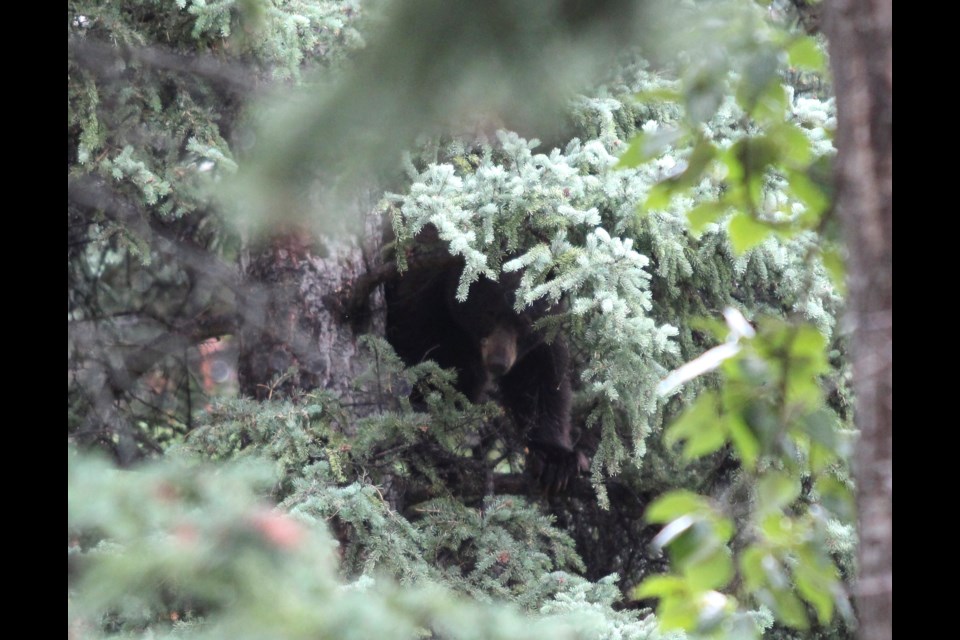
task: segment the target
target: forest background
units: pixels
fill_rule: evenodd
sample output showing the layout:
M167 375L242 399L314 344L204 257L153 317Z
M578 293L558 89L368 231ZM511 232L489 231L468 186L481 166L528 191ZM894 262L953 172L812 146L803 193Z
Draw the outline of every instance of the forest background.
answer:
M831 3L778 2L690 2L667 8L653 2L191 2L68 3L69 630L72 636L471 637L849 636L888 637L891 615L891 95L889 3ZM398 254L427 223L463 261L462 292L471 280L523 269L517 304L559 301L565 310L542 327L569 342L574 376L574 425L592 469L561 492L544 492L525 472L525 454L497 404L472 405L456 392L450 375L427 363L405 368L383 338L382 283L396 276ZM830 36L832 77L827 73L821 22ZM664 385L671 370L707 374ZM406 397L416 387L428 406L414 409ZM384 218L398 240L384 248Z

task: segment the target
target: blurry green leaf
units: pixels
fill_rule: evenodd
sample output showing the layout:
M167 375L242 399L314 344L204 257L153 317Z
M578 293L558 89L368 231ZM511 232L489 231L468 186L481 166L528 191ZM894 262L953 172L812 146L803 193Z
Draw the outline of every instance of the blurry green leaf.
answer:
M669 205L673 194L673 185L668 181L663 181L653 186L641 207L643 211L660 210L666 209Z
M729 542L736 530L732 520L728 518L716 518L712 521L714 533L718 540L724 543Z
M730 619L729 615L736 607L736 601L729 597L715 590L709 590L699 596L699 613L696 631L700 633L709 633L719 628L720 624Z
M779 82L771 82L768 86L758 97L751 114L759 123L782 123L785 119L789 103L787 92Z
M771 235L771 230L769 226L755 220L751 215L740 212L736 214L730 221L728 229L732 246L736 254L742 254L753 247L761 243Z
M731 440L740 459L745 468L749 471L754 471L760 448L758 440L740 415L732 414L726 417L727 427Z
M647 508L645 516L647 521L653 523L665 523L685 515L704 512L710 509L707 499L695 493L685 490L673 490L659 497Z
M730 330L726 323L720 318L698 316L689 320L689 324L690 328L707 334L720 342L724 341Z
M699 183L709 163L717 157L717 148L709 141L704 138L700 138L687 159L687 167L681 174L658 183L652 189L643 206L644 210L655 209L662 209L668 206L673 194L683 189L692 187Z
M755 591L766 581L766 574L764 568L764 559L767 555L766 551L759 547L754 545L749 547L742 552L739 559L740 569L743 576L745 588L749 591Z
M766 137L755 137L753 138L744 138L735 143L731 148L736 155L744 171L744 175L751 175L758 176L763 174L769 166L779 162L780 152L777 143Z
M823 475L815 481L813 489L819 494L821 505L841 520L852 521L854 517L854 504L853 495L849 488L834 477L827 475Z
M796 167L806 167L812 159L812 146L809 139L799 127L792 123L784 122L777 126L770 128L768 135L780 149L783 162Z
M806 210L803 216L803 221L806 226L813 227L819 222L820 217L829 205L829 201L823 190L804 173L797 171L792 171L787 173L788 183L787 192L805 206Z
M640 133L632 138L629 145L621 155L614 168L636 167L649 159L644 149L644 134Z
M783 473L771 472L760 478L757 485L758 501L758 507L761 512L780 510L794 502L799 495L801 490L799 479Z
M837 431L839 427L839 420L836 414L826 407L822 407L803 417L805 431L813 441L831 450L837 445Z
M675 128L662 129L650 134L641 132L634 136L614 168L635 167L659 155L685 135L682 130Z
M760 531L770 544L782 546L788 546L794 544L797 538L796 523L792 518L785 516L782 512L766 508L761 510L768 513L760 522Z
M733 185L737 185L743 180L744 170L739 153L739 147L735 144L725 149L719 156L719 160L725 165L727 172L726 180Z
M794 628L804 630L809 627L809 623L803 603L800 600L792 591L786 590L775 590L771 592L774 614L785 624Z
M845 295L846 289L845 275L846 273L845 262L840 252L836 247L829 247L821 248L822 260L834 286L841 295Z
M742 413L744 420L760 444L761 451L770 448L780 432L780 421L769 402L754 401L749 403L744 409Z
M723 421L719 415L716 393L708 392L701 395L690 408L669 426L665 433L665 440L670 446L680 441L685 441L683 456L688 459L693 459L715 451L724 445L726 441L726 435L723 425Z
M811 442L809 450L809 463L811 473L818 474L824 471L830 465L837 461L838 458L836 452L832 449L824 446L815 442Z
M699 234L706 225L714 222L725 213L729 206L720 202L703 202L687 212L690 228L694 233Z
M759 205L763 201L765 180L765 171L753 172L748 175L742 185L742 194L746 199L740 201L744 204L740 207L745 211L755 212Z
M657 615L661 628L665 630L681 629L689 631L695 629L699 618L699 608L694 600L688 597L679 597L662 600L657 610Z
M686 581L682 578L677 576L665 575L654 575L645 579L631 591L631 597L635 599L639 599L655 597L660 598L666 596L681 594L687 590Z
M825 57L816 40L810 36L803 36L794 41L787 49L787 55L790 66L800 69L804 69L817 72L825 72Z
M705 549L715 547L717 542L711 532L708 524L701 519L687 515L680 517L664 526L651 543L654 548L666 548L671 564L682 571L691 558L703 554Z
M687 161L688 165L685 171L677 179L685 186L694 186L699 183L702 176L709 163L717 157L717 148L712 142L702 137L696 144Z
M829 622L833 614L834 601L832 588L836 580L836 570L833 564L823 559L811 558L806 553L806 557L801 557L793 571L795 583L800 596L814 607L819 621L822 625Z
M733 563L731 559L729 550L725 547L717 546L708 554L702 557L697 557L686 563L683 569L683 573L688 579L691 586L697 590L708 590L726 586L733 576Z
M778 63L775 52L765 50L751 57L742 74L741 79L736 89L736 99L741 108L747 113L753 115L758 104L763 96L774 86L779 86Z
M809 378L825 373L830 367L825 353L826 339L823 334L812 325L804 324L797 327L791 346L790 356L791 360L790 367L792 372L796 371Z
M685 97L685 104L688 117L695 123L705 122L712 118L725 96L725 89L715 74L708 72L702 74L695 80L689 84Z

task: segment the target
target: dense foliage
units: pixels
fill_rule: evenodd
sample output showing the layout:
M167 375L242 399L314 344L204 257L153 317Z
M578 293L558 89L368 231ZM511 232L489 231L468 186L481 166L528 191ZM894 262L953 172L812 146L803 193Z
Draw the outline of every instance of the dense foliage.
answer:
M635 50L602 30L616 22L559 4L557 24L545 22L554 4L517 3L508 15L522 27L487 39L483 28L502 28L499 3L478 12L472 39L442 50L453 66L436 64L415 42L396 43L412 14L430 27L451 11L424 0L405 4L278 0L212 4L184 2L68 3L69 365L69 593L71 634L82 637L182 634L216 637L648 638L674 635L747 637L807 630L843 638L853 620L843 582L852 575L855 540L847 463L852 437L845 340L840 328L842 266L822 176L831 162L835 107L821 85L823 59L816 39L793 32L785 4L770 12L746 2L713 3L710 11L676 16L677 56ZM452 374L429 362L405 368L372 322L355 338L366 366L345 395L308 383L292 369L258 382L257 401L210 382L210 338L244 354L255 347L232 337L262 313L245 268L253 260L298 261L289 238L318 234L300 243L306 262L332 244L331 212L356 193L356 166L367 166L365 189L377 192L366 214L386 222L400 271L419 231L430 224L464 266L456 296L465 298L472 280L523 270L516 304L560 303L563 313L543 319L544 332L562 332L572 349L577 444L591 459L591 474L562 495L545 495L523 478L524 456L495 401L474 406L456 391ZM518 85L531 73L530 101L563 113L538 129L527 114L509 131L502 94L466 113L474 61L493 51ZM544 55L526 70L510 47L556 47L557 39L570 45L557 64L583 54L603 77L565 76L578 87L561 102L543 86ZM393 69L434 68L377 124L370 103L389 112L382 89L363 82L387 54ZM408 130L395 120L411 113L428 114ZM350 174L335 198L328 193L340 176ZM371 146L369 130L386 140Z

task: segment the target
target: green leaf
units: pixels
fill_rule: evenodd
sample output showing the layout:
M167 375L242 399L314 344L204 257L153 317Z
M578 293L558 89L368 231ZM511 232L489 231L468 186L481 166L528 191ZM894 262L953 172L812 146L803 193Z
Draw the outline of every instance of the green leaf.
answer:
M740 156L740 148L736 143L722 152L719 156L719 160L726 167L727 173L726 179L732 185L737 185L743 180L744 168Z
M743 419L759 442L761 450L767 450L778 437L780 430L780 421L769 402L755 401L746 405L742 412Z
M641 132L634 136L614 168L635 167L651 159L656 157L684 136L684 132L676 128L658 130L649 134Z
M635 167L648 160L643 151L643 134L639 134L631 139L628 147L624 151L613 169Z
M673 195L674 187L670 181L663 181L653 186L642 206L642 211L661 210L666 209L669 205Z
M822 407L803 417L805 431L810 437L812 441L817 443L832 451L837 445L837 434L839 427L839 420L836 414L826 407Z
M806 167L813 157L812 146L809 139L799 126L785 122L770 129L768 135L780 150L783 161L787 164L797 167Z
M757 485L758 503L758 511L767 512L780 510L794 502L800 493L801 487L798 479L779 472L771 472L760 478Z
M735 532L735 528L733 522L727 518L715 518L712 522L714 533L718 540L724 543L729 542Z
M721 202L703 202L687 212L687 216L690 226L691 231L698 235L706 225L714 222L725 213L729 206Z
M829 205L829 199L822 189L804 173L799 171L792 171L787 173L788 185L787 190L790 195L795 198L805 206L806 210L803 215L803 223L809 227L814 227L818 224L820 217Z
M768 509L767 514L761 520L759 529L768 542L774 545L783 546L789 546L796 543L797 532L796 522L778 511L772 511Z
M806 36L796 39L787 49L787 56L789 65L796 68L819 72L825 72L825 57L817 41L812 36Z
M846 275L845 261L839 249L835 247L830 246L828 247L821 247L821 254L823 263L829 275L834 286L841 295L845 295L846 290L845 273Z
M719 588L727 585L733 576L733 563L730 556L730 551L725 547L719 546L712 549L710 553L704 556L696 556L688 561L683 568L683 573L687 578L692 588L696 590L707 590Z
M829 364L825 353L826 339L824 335L812 325L804 324L797 327L791 346L789 356L791 360L790 365L791 376L795 375L809 380L818 375L825 373L829 370Z
M758 97L751 115L759 122L773 124L778 123L782 123L785 119L789 103L787 92L779 82L775 81L770 83L767 87Z
M727 428L730 438L739 457L745 468L749 471L753 471L756 465L756 461L759 454L760 446L758 440L740 415L733 414L728 416L726 420Z
M800 600L792 591L782 590L771 591L772 594L773 604L772 608L775 614L784 624L797 629L805 630L809 628L809 623L803 603Z
M718 450L723 447L727 440L725 430L722 428L724 424L724 420L720 420L712 424L701 424L695 433L689 435L686 440L682 454L685 459L689 460L693 460Z
M736 608L735 600L715 590L709 590L699 596L700 614L698 618L696 631L700 633L708 633L717 629L723 623L728 620L730 615Z
M697 316L689 320L689 325L691 329L702 332L712 337L719 342L725 340L730 331L729 327L723 320L712 317Z
M691 597L662 599L657 611L657 618L662 629L667 630L680 629L690 631L696 628L699 617L699 608L697 604Z
M728 229L732 246L736 254L740 255L767 239L771 233L770 227L756 220L750 215L740 212L731 219Z
M708 165L717 158L718 148L705 138L700 138L695 145L687 159L687 168L679 175L660 182L652 188L643 206L645 210L666 208L674 194L684 189L692 187L699 183Z
M776 55L770 51L765 51L752 56L744 69L739 83L736 89L736 99L740 107L748 114L755 115L756 107L763 101L763 96L775 86L779 86L779 78L777 74L779 65Z
M737 156L746 174L761 176L770 165L778 164L781 152L777 143L764 135L763 137L744 138L734 144L731 148Z
M702 176L708 165L717 157L718 151L717 147L711 142L705 138L701 138L696 144L687 161L688 165L687 168L678 178L684 186L694 186L699 183Z
M635 599L641 599L654 597L661 598L667 596L673 596L682 594L687 591L687 585L686 580L678 576L666 575L654 575L645 579L631 591L631 597Z
M819 503L835 516L841 520L849 522L854 519L854 502L852 493L848 487L832 476L824 475L816 480L813 487L820 497Z
M769 557L768 553L758 546L754 545L744 550L740 555L740 568L743 576L745 588L749 591L755 591L766 582L766 573L764 569L765 559Z
M833 564L821 558L811 558L809 554L804 554L794 569L794 579L797 590L802 598L811 604L816 612L820 624L827 624L832 617L834 605L833 594L833 587L836 582L836 570Z
M667 493L658 498L647 508L645 516L647 521L653 523L665 523L685 515L709 511L709 505L706 498L695 493L685 490L676 490Z
M722 420L718 412L717 397L715 393L709 392L701 395L691 407L669 426L665 433L665 440L670 446L680 441L685 441L683 456L688 459L694 459L715 451L724 445L726 441L726 435Z
M718 542L712 532L709 524L703 520L687 515L679 518L667 524L652 541L652 547L657 548L666 548L672 565L678 568L682 571L690 561L717 546Z
M836 452L832 449L819 444L815 442L811 442L809 449L809 459L810 471L814 474L818 474L826 470L832 464L837 461L838 457Z
M695 123L706 122L713 116L724 98L726 90L714 70L707 70L689 83L685 96L685 106L688 117Z

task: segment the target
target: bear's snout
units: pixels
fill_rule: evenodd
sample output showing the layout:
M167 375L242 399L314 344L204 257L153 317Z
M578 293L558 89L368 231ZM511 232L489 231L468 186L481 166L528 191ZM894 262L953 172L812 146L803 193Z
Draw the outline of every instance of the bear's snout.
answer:
M489 335L481 340L481 354L484 367L491 374L498 377L506 374L513 366L517 357L517 332L510 328L499 326Z

